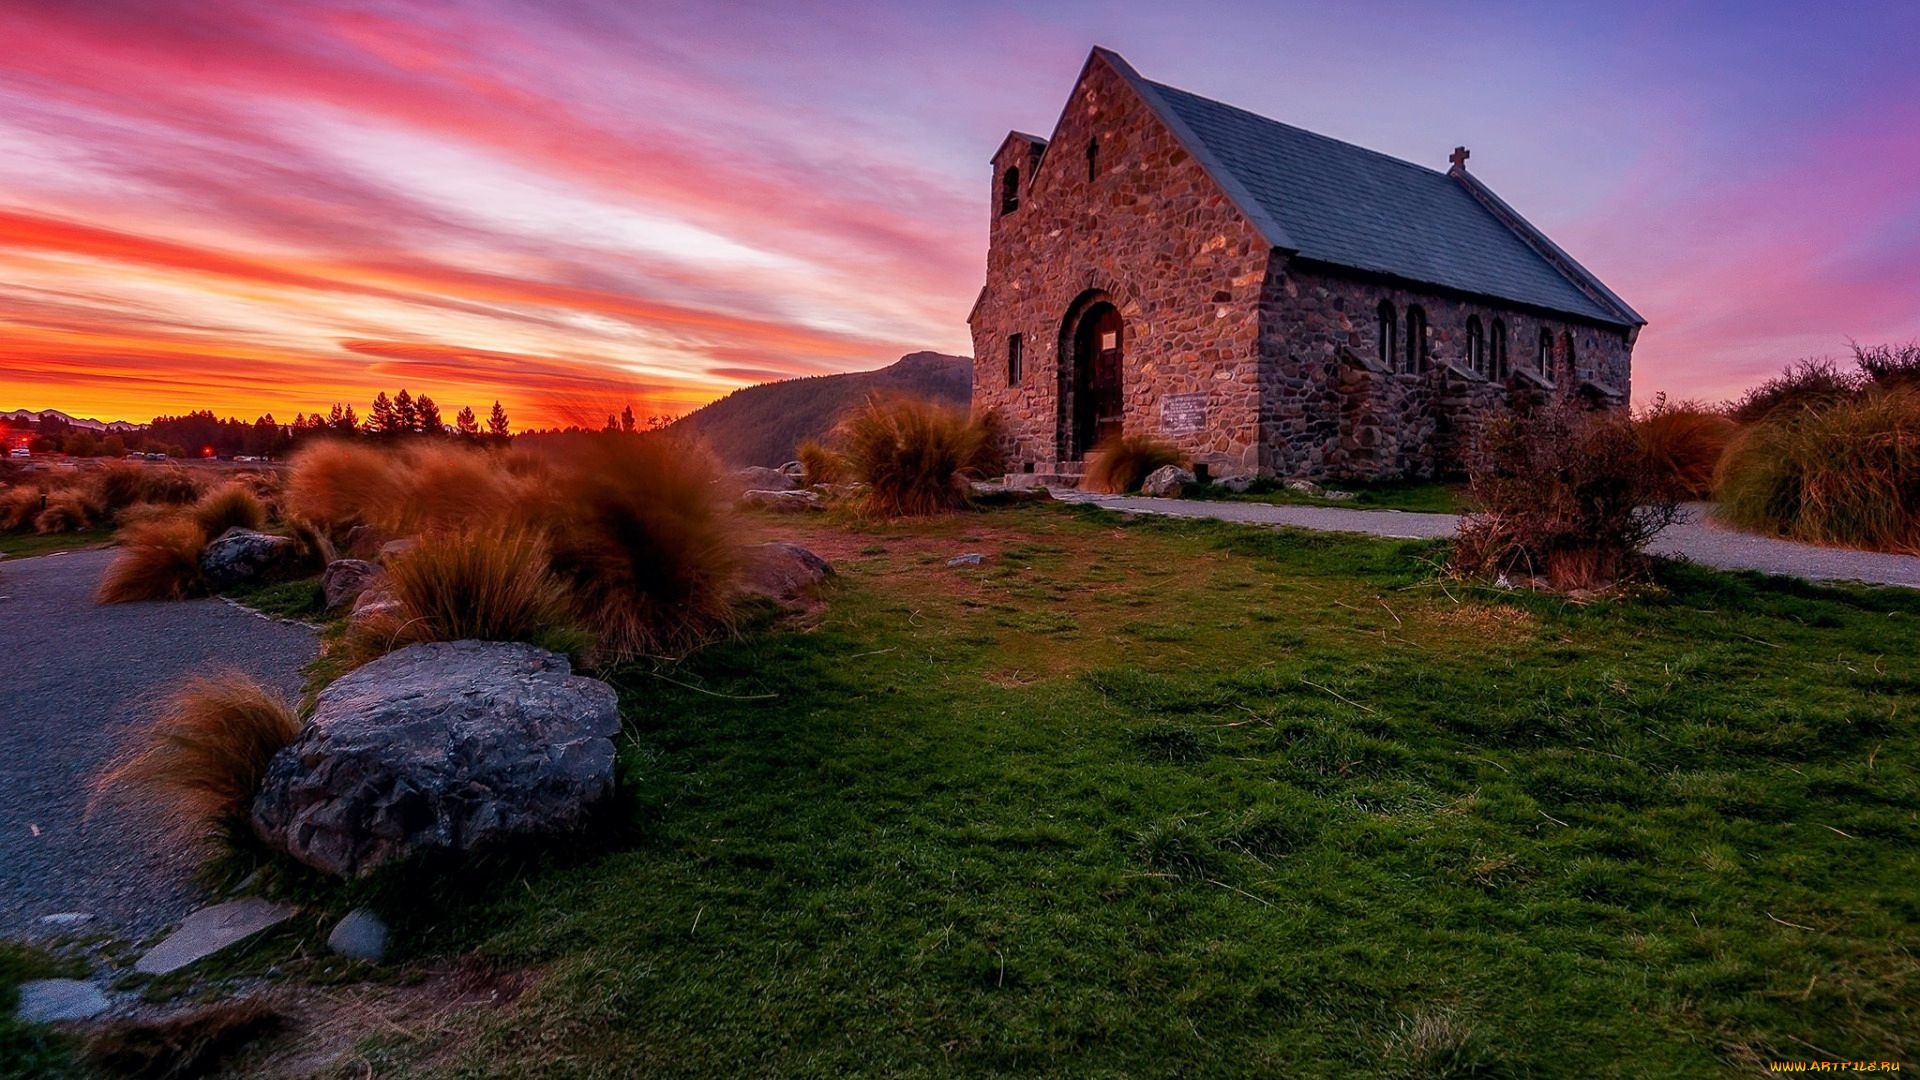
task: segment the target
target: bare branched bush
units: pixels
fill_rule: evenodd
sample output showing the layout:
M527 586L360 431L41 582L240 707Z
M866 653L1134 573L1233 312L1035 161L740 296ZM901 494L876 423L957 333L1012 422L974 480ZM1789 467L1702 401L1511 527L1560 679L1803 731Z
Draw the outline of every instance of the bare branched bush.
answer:
M1778 411L1802 409L1822 405L1851 396L1860 390L1864 380L1860 374L1843 369L1830 358L1810 358L1793 362L1780 374L1749 390L1729 407L1728 412L1732 419L1742 425L1756 422Z
M96 797L119 798L157 808L184 829L228 851L249 849L252 842L251 806L271 758L297 736L302 726L292 707L281 696L242 674L225 673L191 680L174 692L155 719L136 729L130 747L95 782Z
M1871 386L1884 389L1901 388L1920 388L1920 341L1913 341L1902 344L1870 346L1851 345L1857 369Z
M1589 412L1561 403L1527 416L1497 420L1484 429L1470 473L1472 498L1482 510L1462 520L1452 562L1457 572L1480 577L1503 575L1531 579L1556 589L1585 590L1604 588L1643 570L1647 542L1679 516L1674 492L1665 474L1653 466L1628 416L1619 412Z
M1179 450L1171 445L1147 435L1122 435L1102 442L1093 450L1083 484L1088 491L1111 493L1126 493L1139 490L1147 476L1163 466L1180 464L1182 456Z

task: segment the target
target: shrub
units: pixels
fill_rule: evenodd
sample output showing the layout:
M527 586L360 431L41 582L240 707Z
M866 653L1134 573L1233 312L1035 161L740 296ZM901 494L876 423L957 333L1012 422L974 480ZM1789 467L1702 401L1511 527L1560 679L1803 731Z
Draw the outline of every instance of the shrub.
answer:
M1739 427L1729 417L1691 402L1670 403L1662 393L1635 422L1636 430L1653 468L1661 472L1679 496L1687 498L1704 498L1711 492L1716 467L1722 454Z
M267 512L260 500L250 488L237 483L230 483L205 494L194 507L192 517L208 540L218 537L230 528L237 527L258 531L267 523Z
M1730 417L1741 425L1754 423L1780 410L1795 410L1822 405L1850 396L1860 389L1863 379L1858 375L1841 369L1829 358L1812 358L1793 362L1779 375L1748 391L1728 409Z
M21 485L0 490L0 531L19 531L32 527L41 510L46 493L45 489L35 486Z
M208 540L196 522L175 518L137 523L121 530L119 552L104 574L95 598L103 604L153 600L177 600L205 594L207 588L198 562Z
M1920 388L1920 340L1899 345L1884 345L1865 347L1854 343L1852 350L1857 368L1871 386L1879 388Z
M276 693L240 673L223 673L191 680L175 691L155 718L137 730L129 749L95 782L96 796L124 796L160 808L180 826L230 851L248 850L255 843L250 823L251 805L271 758L297 736L302 725L289 704Z
M1557 404L1525 417L1508 417L1486 426L1470 472L1472 497L1481 510L1463 520L1455 546L1454 569L1470 575L1520 574L1561 589L1591 589L1607 586L1641 570L1646 544L1679 515L1673 493L1661 471L1653 468L1628 416L1615 412L1587 412L1569 404Z
M1183 457L1175 447L1147 435L1122 435L1104 441L1094 448L1083 484L1086 490L1095 492L1122 493L1138 491L1147 476L1163 466L1179 464Z
M1717 477L1718 517L1734 526L1810 542L1905 552L1920 552L1920 387L1877 390L1802 412L1779 412L1743 431L1724 455Z
M567 644L554 639L571 628L571 607L565 587L550 571L550 548L540 533L510 524L430 534L388 565L389 587L400 609L361 621L352 630L349 643L351 658L358 663L411 644L428 641L480 640Z
M121 461L111 461L90 471L87 478L96 499L106 516L111 517L125 509L144 504L181 505L193 502L200 497L203 487L201 481L184 469L173 465L150 466Z
M809 485L838 483L842 480L846 470L846 463L840 454L816 440L807 439L796 445L796 457L802 466L805 482Z
M868 512L887 517L934 514L967 506L972 479L1004 471L997 414L987 413L971 420L965 412L924 400L901 397L872 397L841 420L836 433L850 476L870 486L865 498Z
M548 521L554 545L554 568L571 587L588 629L595 636L598 661L615 661L684 650L730 628L735 585L742 556L727 506L716 492L717 465L702 449L664 434L597 436L574 445L554 467L555 481L544 499L531 504L535 520Z
M83 531L91 527L101 508L88 498L86 493L71 487L51 493L45 507L35 519L36 531L43 534Z

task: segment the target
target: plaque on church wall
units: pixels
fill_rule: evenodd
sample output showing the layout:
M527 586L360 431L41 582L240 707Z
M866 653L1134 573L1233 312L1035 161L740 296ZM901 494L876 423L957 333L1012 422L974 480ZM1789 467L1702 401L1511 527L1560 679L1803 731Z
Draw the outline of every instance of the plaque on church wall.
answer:
M1168 395L1161 400L1161 429L1164 434L1173 435L1199 432L1205 429L1207 420L1208 393Z

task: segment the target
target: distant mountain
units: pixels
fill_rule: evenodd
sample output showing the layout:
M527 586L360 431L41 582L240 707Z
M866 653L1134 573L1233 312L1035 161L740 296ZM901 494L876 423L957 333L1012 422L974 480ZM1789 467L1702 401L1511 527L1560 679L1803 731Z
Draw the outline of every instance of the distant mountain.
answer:
M810 377L767 383L741 389L678 420L672 429L693 434L704 440L721 458L734 465L777 466L792 460L798 442L824 437L847 409L859 404L870 393L900 393L932 399L965 408L971 401L972 359L929 352L915 352L886 367L871 371Z
M123 420L105 422L91 418L77 418L58 410L35 410L20 409L9 412L0 412L0 421L24 423L38 423L48 418L64 421L73 427L105 432L131 432L145 429L148 425L131 423Z

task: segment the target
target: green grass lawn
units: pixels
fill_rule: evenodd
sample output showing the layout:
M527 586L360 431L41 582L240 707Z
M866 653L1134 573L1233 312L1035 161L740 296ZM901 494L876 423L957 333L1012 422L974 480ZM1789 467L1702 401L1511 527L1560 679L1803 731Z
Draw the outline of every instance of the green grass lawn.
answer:
M621 763L634 826L612 849L436 904L394 894L419 955L465 951L538 974L532 990L481 1020L371 1037L361 1048L381 1070L426 1075L1648 1076L1753 1073L1768 1059L1912 1059L1920 1026L1920 849L1914 708L1920 697L1920 594L1834 589L1674 568L1647 594L1581 606L1539 596L1463 592L1430 579L1436 546L1035 507L899 527L780 526L835 559L843 579L820 626L721 645L657 676L634 669L620 681L629 723ZM947 567L964 550L991 556L982 567Z
M92 529L79 532L40 534L32 532L0 532L0 556L11 558L23 558L63 551L108 544L113 540L113 529Z
M1341 482L1331 485L1334 489L1351 493L1352 498L1335 500L1288 490L1279 481L1261 480L1246 493L1233 493L1212 485L1187 485L1182 497L1226 501L1259 502L1277 505L1327 506L1366 509L1388 509L1412 512L1459 514L1467 512L1472 508L1464 485L1429 481Z

